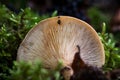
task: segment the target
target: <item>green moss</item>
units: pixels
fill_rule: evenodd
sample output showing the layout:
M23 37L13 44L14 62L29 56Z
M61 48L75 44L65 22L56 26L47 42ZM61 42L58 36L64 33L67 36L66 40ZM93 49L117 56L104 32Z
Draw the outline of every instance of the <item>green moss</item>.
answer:
M9 75L9 68L12 68L13 64L13 61L16 60L16 56L17 50L19 46L19 45L25 36L28 31L40 21L46 18L54 16L58 13L57 12L56 10L53 14L49 15L49 14L42 15L38 16L40 15L34 13L30 8L27 8L23 10L22 8L21 11L19 14L16 14L8 9L3 5L0 5L0 72L1 70L0 75L0 80L4 80L5 76Z
M15 13L7 9L4 5L0 5L0 72L0 80L37 80L50 80L51 76L52 75L55 79L56 80L60 80L59 68L54 71L49 71L43 68L41 63L38 63L34 65L32 65L28 63L20 62L22 63L14 63L12 62L16 60L16 55L19 45L29 30L34 26L40 21L46 18L54 16L57 14L57 11L53 12L53 14L49 15L50 14L41 15L35 14L30 8L22 9L21 8L21 12L19 14L15 14ZM105 49L106 62L104 66L104 70L110 70L118 68L120 68L120 49L117 47L115 47L116 43L116 41L111 33L107 33L106 30L105 25L104 23L103 29L101 33L98 33L103 44ZM104 20L108 20L101 15L101 18L103 19L98 20L97 20L99 16L97 15L97 17L93 18L92 13L90 12L91 13L90 15L93 19L92 24L96 24L94 26L97 30L99 26L95 26L97 25L102 23L103 21L102 20ZM101 12L96 12L95 13L93 9L92 12L94 12L94 14L96 14L100 13ZM98 22L100 21L100 23Z
M120 68L120 51L119 47L114 46L116 45L116 41L112 33L107 33L106 30L106 26L104 22L103 25L102 32L100 33L98 33L102 42L104 46L105 52L105 59L106 57L105 61L104 70L110 70L118 68Z

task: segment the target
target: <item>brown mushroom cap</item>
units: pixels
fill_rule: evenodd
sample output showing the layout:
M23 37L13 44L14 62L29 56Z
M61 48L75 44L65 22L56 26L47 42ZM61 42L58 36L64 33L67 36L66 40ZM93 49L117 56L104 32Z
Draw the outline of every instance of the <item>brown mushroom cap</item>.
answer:
M104 64L105 60L104 49L99 37L94 29L89 25L85 22L81 20L72 17L66 16L58 16L60 17L55 17L46 19L42 21L39 23L29 31L25 38L20 45L19 50L18 48L17 59L18 61L22 60L26 61L30 61L32 62L36 60L36 59L40 59L42 61L45 68L50 68L54 69L58 64L59 60L62 60L64 66L68 66L72 64L73 60L75 54L78 50L76 46L79 45L80 49L80 55L82 59L86 64L100 67Z

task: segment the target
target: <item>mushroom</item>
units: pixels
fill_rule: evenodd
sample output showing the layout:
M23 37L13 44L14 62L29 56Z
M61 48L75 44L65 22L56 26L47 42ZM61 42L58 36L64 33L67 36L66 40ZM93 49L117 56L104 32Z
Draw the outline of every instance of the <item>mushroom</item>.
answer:
M20 46L17 53L17 60L20 61L22 60L27 62L28 61L33 62L37 59L41 60L43 64L44 68L49 69L55 69L57 66L60 59L63 63L62 64L62 73L65 79L65 80L69 80L71 75L75 72L82 66L84 67L83 64L92 65L92 66L101 67L105 63L105 59L104 50L103 46L96 32L90 25L83 21L76 18L71 17L67 16L57 16L59 17L54 17L46 19L40 22L34 27L29 31L25 38L20 45Z

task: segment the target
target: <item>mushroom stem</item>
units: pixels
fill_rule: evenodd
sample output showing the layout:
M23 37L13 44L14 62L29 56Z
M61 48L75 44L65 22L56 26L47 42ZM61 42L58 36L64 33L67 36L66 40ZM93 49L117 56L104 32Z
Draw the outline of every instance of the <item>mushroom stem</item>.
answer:
M73 71L71 67L67 66L66 66L62 69L61 70L61 74L64 78L64 80L70 80L71 76L73 75Z

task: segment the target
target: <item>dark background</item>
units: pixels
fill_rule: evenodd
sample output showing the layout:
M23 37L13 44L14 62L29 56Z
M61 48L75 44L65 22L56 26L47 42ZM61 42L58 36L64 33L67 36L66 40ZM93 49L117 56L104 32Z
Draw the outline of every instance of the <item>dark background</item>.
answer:
M6 29L5 29L6 31L3 30L4 32L0 34L0 52L0 76L0 80L4 80L6 77L6 75L9 75L9 68L12 68L13 64L13 62L16 58L17 48L18 50L19 45L23 39L24 35L26 34L28 30L27 28L28 28L35 25L34 23L38 21L36 21L31 19L32 18L24 20L24 16L25 17L29 18L28 12L26 16L25 16L21 9L23 9L23 10L29 7L30 7L33 12L38 15L37 17L42 19L36 19L39 20L45 19L40 16L48 14L49 15L50 15L54 12L57 11L57 15L61 15L72 16L80 19L83 20L91 25L98 33L101 32L102 32L102 23L105 22L107 28L106 33L112 33L115 39L115 47L118 47L120 50L120 0L0 0L0 6L1 8L1 5L5 5L10 11L9 11L3 15L2 10L3 12L5 11L7 11L0 8L0 16L0 32L2 28L5 24ZM11 18L12 13L14 15L16 16L12 18L15 20L21 23L20 24L12 22ZM111 47L109 51L108 45L108 53L110 52L111 54L116 53ZM109 60L113 61L112 59L114 58L116 62L115 64L120 61L117 61L115 55ZM33 18L34 16L30 10L29 12L31 17ZM51 16L45 16L45 18L49 17ZM5 35L5 34L9 34L10 35ZM107 38L109 39L109 36L107 35L108 36ZM22 39L21 37L20 35L22 35ZM108 41L107 39L106 43ZM110 67L112 63L111 62ZM6 9L5 7L4 9ZM12 12L11 14L11 10ZM112 42L109 44L111 44ZM1 73L2 71L2 75ZM27 24L27 27L26 26ZM19 33L21 34L18 34Z

